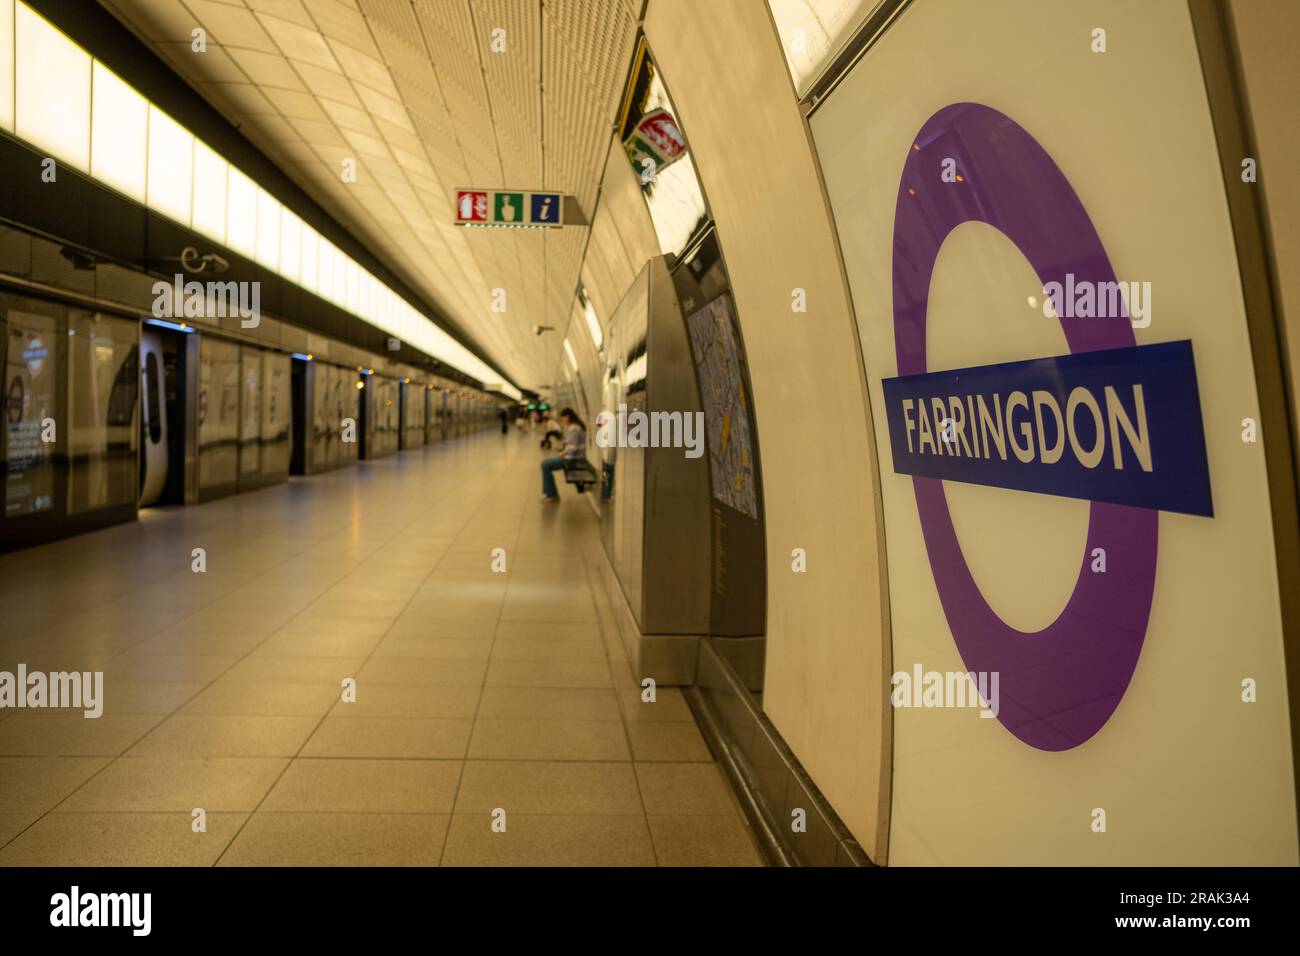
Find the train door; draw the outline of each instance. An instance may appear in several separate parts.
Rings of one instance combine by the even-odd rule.
[[[138,503],[140,507],[184,503],[189,499],[189,478],[194,478],[192,442],[198,426],[198,393],[193,377],[198,349],[197,334],[146,322],[139,334],[139,432]],[[95,356],[101,355],[106,328],[113,328],[108,317],[96,315]]]
[[[314,406],[312,400],[314,371],[310,362],[295,355],[290,368],[290,392],[292,405],[291,430],[290,475],[302,475],[307,473],[311,452],[310,438],[314,422]]]
[[[163,496],[166,489],[170,463],[169,429],[166,394],[166,367],[164,343],[160,332],[147,328],[141,335],[140,367],[141,423],[140,487],[139,502],[141,507],[157,504]]]

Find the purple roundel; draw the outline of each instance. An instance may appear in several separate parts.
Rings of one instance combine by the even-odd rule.
[[[963,556],[940,478],[912,477],[928,557],[943,609],[961,657],[970,671],[1000,672],[1000,707],[997,719],[1018,739],[1040,750],[1061,751],[1076,747],[1096,735],[1116,709],[1135,671],[1152,607],[1157,551],[1158,511],[1092,501],[1086,542],[1074,590],[1058,618],[1040,632],[1026,633],[1007,625],[986,602]],[[1021,127],[999,111],[977,103],[955,103],[937,111],[918,131],[903,169],[896,202],[892,273],[896,356],[899,376],[926,373],[926,315],[931,277],[941,245],[954,228],[968,221],[983,222],[999,230],[1017,246],[1045,285],[1073,272],[1076,281],[1115,282],[1115,275],[1098,234],[1072,186],[1045,150]],[[1071,354],[1135,345],[1131,324],[1083,318],[1059,318]],[[961,182],[944,182],[939,173],[946,158],[954,159]],[[1090,556],[1095,548],[1106,549],[1106,573],[1092,573]]]

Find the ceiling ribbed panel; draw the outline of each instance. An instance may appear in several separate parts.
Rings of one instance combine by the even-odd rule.
[[[524,189],[541,189],[541,151],[542,135],[539,78],[539,5],[516,0],[472,0],[480,56],[490,97],[492,118],[497,134],[504,174],[504,185]]]
[[[467,186],[557,190],[575,196],[585,215],[591,217],[635,38],[640,0],[101,0],[390,268],[451,318],[520,386],[531,387],[552,376],[570,315],[588,229],[579,225],[551,231],[467,229],[452,226],[453,189]],[[631,268],[627,246],[642,245],[612,231],[616,262],[591,264],[593,299],[612,309]],[[209,35],[206,53],[191,52],[191,32],[199,26]],[[506,289],[508,312],[492,312],[492,290]],[[343,181],[344,161],[355,162],[356,182]],[[504,30],[504,52],[493,51],[494,29]],[[560,334],[534,335],[534,325],[554,325]]]

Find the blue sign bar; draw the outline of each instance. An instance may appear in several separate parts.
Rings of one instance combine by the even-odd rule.
[[[1213,511],[1201,411],[1191,341],[1178,341],[891,378],[882,381],[895,473],[1212,517]]]

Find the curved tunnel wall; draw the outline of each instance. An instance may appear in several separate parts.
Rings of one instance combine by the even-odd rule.
[[[1297,678],[1295,533],[1296,376],[1294,206],[1278,164],[1295,132],[1286,118],[1297,84],[1277,22],[1250,5],[1173,1],[1069,9],[1003,0],[992,10],[948,0],[906,2],[865,55],[811,106],[798,102],[767,5],[648,0],[643,28],[686,135],[726,260],[750,364],[757,426],[765,457],[768,587],[768,639],[763,710],[872,860],[893,863],[1293,863],[1297,857],[1293,707],[1286,690]],[[1076,193],[1118,278],[1154,280],[1159,320],[1126,333],[1130,348],[1190,341],[1214,517],[1147,508],[1129,515],[1158,530],[1150,588],[1154,600],[1122,689],[1064,747],[1035,746],[1023,725],[890,706],[891,676],[916,664],[945,673],[977,669],[953,633],[967,630],[965,611],[944,610],[909,474],[897,472],[882,381],[901,374],[892,327],[891,249],[900,176],[921,127],[948,104],[976,100],[1027,126]],[[1087,500],[945,481],[959,548],[990,605],[1021,634],[1043,633],[1095,562],[1078,559],[1090,532]],[[1013,312],[1003,324],[997,297],[1008,291],[1032,311],[1043,282],[1005,231],[966,221],[942,239],[929,292],[932,331],[920,353],[936,369],[985,366],[1070,352],[1060,323]],[[658,251],[652,224],[615,141],[581,274],[591,301],[606,320],[641,262]],[[1262,168],[1258,226],[1242,210],[1235,146],[1252,149]],[[597,361],[576,306],[570,326],[591,407],[601,407]],[[1093,629],[1083,629],[1075,650],[1085,670],[1101,655]],[[1179,143],[1167,162],[1131,152],[1142,141]],[[979,144],[936,126],[964,163]],[[1093,51],[1095,19],[1109,27],[1111,51]],[[1266,424],[1258,442],[1242,441],[1243,418]],[[1244,680],[1272,689],[1268,699],[1243,700]],[[807,573],[791,570],[792,549],[806,549]],[[1134,108],[1133,89],[1161,106]],[[1028,208],[1040,200],[1026,194],[1006,206]],[[791,308],[797,289],[808,311]],[[1247,142],[1231,143],[1235,123]]]
[[[1275,463],[1290,452],[1275,355],[1259,343],[1272,318],[1242,304],[1242,221],[1225,204],[1223,162],[1207,102],[1193,14],[1205,4],[1169,2],[1070,10],[1006,0],[994,11],[948,0],[915,0],[804,126],[769,15],[762,5],[650,0],[643,25],[694,155],[730,272],[749,356],[760,441],[784,454],[764,457],[769,583],[765,711],[850,830],[878,863],[1294,863],[1297,855],[1293,750],[1286,684],[1296,656],[1285,632],[1296,568],[1286,522],[1294,517],[1294,477]],[[1136,328],[1136,346],[1192,340],[1215,517],[1144,511],[1162,537],[1151,584],[1155,599],[1128,692],[1091,736],[1062,748],[1036,747],[998,722],[889,707],[890,675],[917,662],[946,673],[976,669],[952,638],[966,612],[944,614],[907,474],[896,473],[881,380],[901,374],[888,326],[894,197],[916,131],[944,105],[969,100],[1001,106],[1031,126],[1079,194],[1122,278],[1153,279],[1165,298],[1156,329]],[[1030,635],[1060,610],[1076,577],[1090,511],[1078,498],[1031,495],[945,481],[976,576],[1011,622]],[[996,315],[998,282],[1029,300],[1042,284],[1006,237],[967,223],[943,243],[932,307],[943,334],[927,346],[936,369],[972,366],[1066,353],[1056,322],[1026,320],[1023,335],[953,325],[964,314]],[[1255,120],[1266,148],[1277,149],[1275,80],[1255,65]],[[1134,143],[1179,142],[1173,167],[1132,157]],[[1253,444],[1241,440],[1242,418],[1270,421],[1273,435]],[[1111,30],[1110,60],[1088,48],[1099,15]],[[1285,205],[1277,206],[1274,254],[1287,258]],[[1032,48],[1041,78],[1029,83],[1012,68]],[[1260,33],[1238,4],[1237,31],[1258,48]],[[1242,699],[1245,678],[1273,689],[1270,701]],[[789,573],[792,547],[808,549],[808,573]],[[1134,88],[1161,101],[1150,113],[1133,106]],[[790,309],[796,287],[807,295],[807,314]]]
[[[885,613],[876,503],[877,473],[850,306],[839,268],[832,227],[780,47],[763,3],[703,4],[682,0],[651,0],[645,22],[646,36],[677,107],[718,232],[747,352],[762,459],[768,576],[768,602],[764,710],[828,800],[873,859],[884,859],[889,716],[880,689],[886,685]],[[791,552],[800,547],[807,554],[807,572],[794,572]],[[795,290],[804,290],[807,312],[793,311]]]

